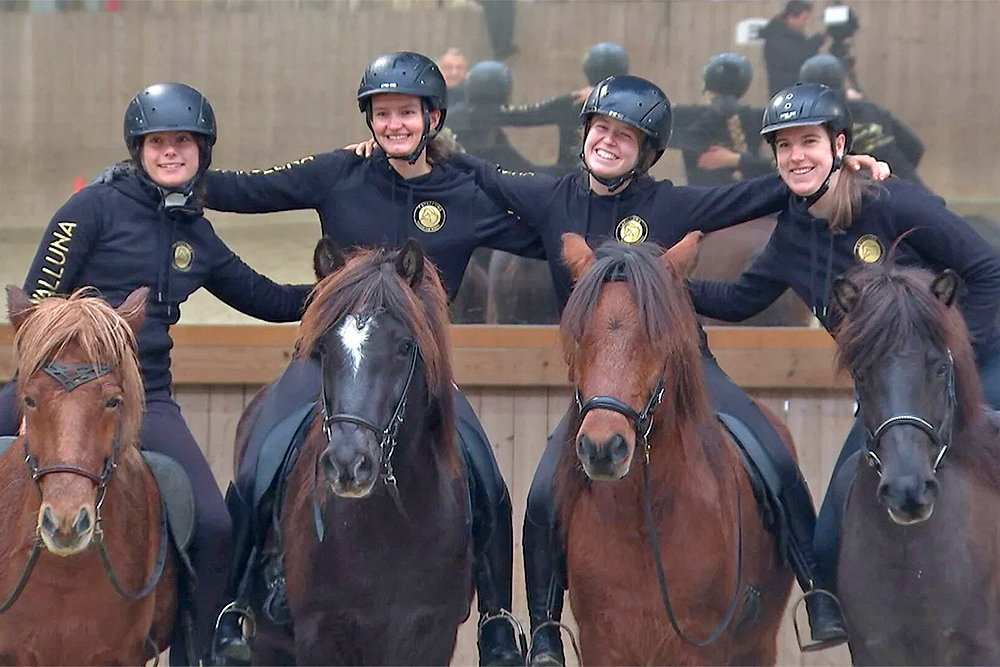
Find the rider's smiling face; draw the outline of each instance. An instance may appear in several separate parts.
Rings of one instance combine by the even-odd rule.
[[[144,137],[141,156],[142,166],[151,179],[159,185],[166,188],[182,186],[193,178],[198,172],[200,155],[198,143],[191,132],[184,131],[152,132]]]
[[[394,93],[384,93],[373,96],[372,100],[371,117],[372,131],[377,142],[390,157],[405,157],[411,154],[418,146],[424,130],[423,107],[422,101],[418,96]],[[430,126],[435,128],[440,118],[440,110],[433,109],[430,113]]]
[[[590,122],[589,127],[584,143],[584,156],[589,170],[594,174],[603,178],[613,179],[626,173],[636,165],[641,148],[643,135],[640,130],[629,124],[601,114],[595,114]]]
[[[775,142],[775,152],[779,173],[786,184],[793,193],[800,196],[808,196],[816,192],[832,169],[833,159],[829,133],[824,125],[808,125],[778,130]],[[836,143],[838,153],[842,155],[845,142],[844,134],[839,134]],[[830,186],[835,185],[832,176]]]

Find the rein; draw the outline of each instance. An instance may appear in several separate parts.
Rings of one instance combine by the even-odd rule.
[[[926,420],[918,416],[907,414],[895,415],[885,419],[873,432],[866,429],[864,451],[870,467],[874,468],[881,480],[882,474],[882,463],[876,452],[880,440],[891,427],[901,425],[914,426],[926,434],[938,449],[931,471],[935,473],[950,446],[955,410],[957,405],[954,360],[950,350],[947,350],[948,365],[945,394],[946,402],[946,414],[940,426],[936,429]]]
[[[102,508],[108,486],[118,465],[121,428],[121,403],[116,406],[117,416],[111,456],[105,458],[100,474],[72,464],[61,463],[40,467],[36,457],[30,453],[27,433],[22,437],[24,460],[36,488],[40,502],[43,497],[40,482],[45,475],[56,473],[68,473],[86,477],[97,484],[95,503],[95,520],[92,541],[96,545],[103,568],[111,584],[121,596],[131,599],[140,599],[149,594],[159,581],[165,564],[167,552],[167,518],[166,507],[161,496],[160,503],[161,508],[160,537],[157,559],[152,572],[143,586],[135,592],[125,590],[115,572],[109,558],[104,540]],[[112,366],[107,364],[93,366],[86,364],[73,365],[52,360],[42,370],[58,381],[67,393],[79,386],[111,372]],[[12,592],[0,607],[0,614],[10,608],[17,599],[26,584],[35,562],[44,543],[36,527],[33,543],[28,559],[20,577]]]
[[[405,517],[408,517],[399,494],[392,461],[397,442],[398,432],[404,420],[408,392],[413,379],[417,360],[420,353],[418,345],[413,345],[410,353],[406,379],[393,413],[384,427],[380,428],[372,422],[362,417],[347,413],[330,414],[326,394],[325,383],[321,383],[322,428],[328,444],[332,442],[332,425],[338,423],[349,423],[369,430],[379,439],[380,455],[380,476],[399,512]],[[315,482],[318,476],[319,455],[317,455],[314,472],[313,505],[314,522],[318,538],[322,542],[325,532],[322,513],[319,503],[317,486]]]
[[[670,601],[656,526],[652,511],[649,489],[649,478],[648,467],[650,452],[648,437],[653,427],[655,411],[662,400],[666,376],[661,372],[659,379],[643,410],[639,413],[626,403],[615,397],[603,395],[595,395],[583,402],[579,386],[575,392],[575,401],[580,413],[580,422],[591,409],[604,409],[614,411],[626,417],[632,424],[643,449],[642,470],[644,515],[651,542],[661,598],[666,614],[673,630],[684,642],[699,647],[704,647],[714,642],[731,623],[739,600],[743,573],[742,500],[737,482],[736,492],[738,516],[737,533],[737,572],[736,585],[724,616],[717,626],[703,639],[693,639],[681,629]]]

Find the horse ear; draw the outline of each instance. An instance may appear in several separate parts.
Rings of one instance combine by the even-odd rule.
[[[569,270],[575,283],[594,262],[594,253],[583,237],[577,234],[569,232],[562,234],[562,258],[564,263]]]
[[[25,292],[20,288],[14,285],[10,285],[6,286],[8,315],[16,331],[26,320],[35,306]]]
[[[346,264],[346,257],[336,242],[329,237],[323,236],[318,242],[315,248],[313,258],[314,270],[317,280],[321,280],[341,268]]]
[[[956,299],[959,290],[960,282],[960,278],[954,270],[950,269],[946,269],[942,273],[935,277],[931,283],[930,288],[933,294],[947,307],[951,307]]]
[[[834,299],[838,306],[844,314],[848,314],[853,311],[858,301],[859,289],[850,279],[841,276],[834,279],[832,283],[831,289]]]
[[[700,241],[704,235],[701,231],[695,230],[688,233],[679,241],[661,255],[661,260],[670,271],[671,267],[683,277],[688,277],[697,263],[700,247]]]
[[[130,293],[115,311],[126,321],[133,332],[138,332],[145,318],[146,304],[150,288],[148,287],[140,287]]]
[[[399,252],[395,261],[395,267],[400,276],[404,278],[411,288],[415,288],[419,285],[423,278],[425,263],[425,257],[424,252],[419,242],[409,237]]]

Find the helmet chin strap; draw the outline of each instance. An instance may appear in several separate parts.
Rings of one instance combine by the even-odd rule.
[[[182,185],[168,188],[157,183],[147,172],[137,153],[133,158],[138,167],[138,174],[141,180],[155,193],[159,196],[160,209],[167,213],[178,213],[188,215],[200,215],[203,209],[198,203],[193,191],[194,186],[207,170],[211,160],[210,148],[204,149],[199,145],[199,167],[195,175]]]
[[[837,154],[835,138],[831,138],[831,149],[834,156],[831,167],[823,182],[816,191],[809,195],[794,197],[793,201],[797,208],[804,211],[808,211],[814,204],[828,192],[830,179],[835,172],[842,167],[843,161],[843,157]]]

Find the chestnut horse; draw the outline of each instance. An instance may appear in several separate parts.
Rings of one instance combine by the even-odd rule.
[[[563,254],[576,283],[561,322],[562,344],[572,383],[577,386],[577,406],[556,474],[556,494],[566,535],[568,590],[579,627],[583,662],[596,665],[708,664],[775,664],[776,636],[790,591],[792,573],[763,524],[736,447],[724,432],[709,403],[701,371],[696,322],[683,280],[696,256],[698,234],[690,234],[666,253],[653,244],[606,243],[594,251],[577,235],[565,234]],[[789,431],[770,416],[791,449]],[[751,599],[757,606],[756,615],[743,609]]]
[[[468,616],[473,593],[471,541],[468,528],[466,479],[455,437],[446,297],[437,272],[416,241],[408,240],[401,250],[358,250],[346,259],[326,238],[317,245],[315,265],[322,279],[314,289],[301,324],[297,355],[318,355],[322,371],[319,412],[278,495],[275,525],[269,536],[269,568],[279,563],[284,572],[291,632],[272,623],[261,612],[264,596],[258,583],[251,599],[260,622],[252,653],[255,664],[385,664],[447,665],[454,651],[458,627]]]
[[[52,297],[34,305],[20,288],[8,287],[8,312],[15,329],[19,405],[24,416],[20,434],[0,460],[0,654],[3,664],[68,664],[87,665],[140,664],[164,649],[173,627],[177,602],[175,568],[157,485],[139,450],[139,437],[144,407],[144,394],[133,335],[143,321],[147,288],[134,291],[117,310],[81,289],[68,298]]]
[[[834,283],[834,300],[844,314],[836,335],[839,361],[854,377],[866,440],[855,467],[845,463],[845,473],[854,477],[846,502],[840,546],[838,583],[854,664],[1000,665],[1000,440],[995,413],[984,412],[982,388],[965,323],[954,301],[960,288],[958,276],[950,270],[936,276],[919,269],[895,267],[890,262],[858,268]]]

